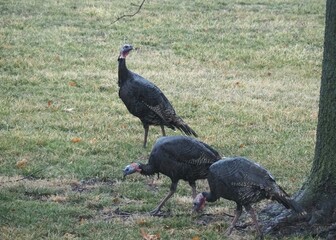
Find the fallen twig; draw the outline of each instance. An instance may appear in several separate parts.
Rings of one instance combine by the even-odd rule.
[[[220,214],[227,215],[225,216],[232,217],[233,219],[234,215],[229,214],[225,212],[221,212]],[[207,213],[203,213],[203,214],[200,215],[202,216],[213,216],[214,214]]]
[[[131,213],[122,211],[118,208],[114,210],[114,213],[119,216],[131,216],[132,214]]]
[[[22,181],[26,179],[28,179],[35,175],[35,174],[40,172],[46,169],[44,168],[40,168],[42,169],[39,169],[35,171],[28,175],[18,179],[8,181],[0,182],[0,186],[7,183],[12,183]]]

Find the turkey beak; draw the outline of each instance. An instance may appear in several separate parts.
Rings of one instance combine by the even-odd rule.
[[[200,209],[199,204],[200,203],[195,202],[193,203],[192,214],[194,214],[198,213]]]
[[[133,49],[134,51],[134,47],[131,45],[129,45],[128,53],[132,51]]]
[[[126,167],[123,171],[123,181],[125,179],[128,174],[126,170],[128,168]]]
[[[128,174],[124,169],[123,172],[123,179],[125,179]]]
[[[198,214],[202,211],[199,209],[196,208],[198,207],[193,207],[191,214],[194,216],[198,216],[196,215]]]

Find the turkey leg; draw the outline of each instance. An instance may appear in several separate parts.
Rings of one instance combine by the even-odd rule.
[[[144,142],[143,147],[146,148],[147,142],[148,133],[149,129],[149,126],[144,124],[143,126],[144,128]]]
[[[177,182],[176,183],[172,183],[170,189],[170,191],[164,199],[159,203],[157,207],[150,212],[150,214],[155,216],[156,215],[157,215],[162,207],[169,198],[176,192]]]
[[[194,200],[197,194],[196,189],[196,183],[194,182],[189,182],[190,187],[191,185],[192,191],[192,197]]]
[[[237,207],[235,211],[235,216],[230,226],[226,232],[227,232],[227,235],[230,235],[232,231],[236,224],[236,223],[241,215],[242,211],[242,206],[237,204]]]
[[[246,210],[250,215],[252,219],[255,226],[256,230],[258,234],[258,237],[259,235],[262,239],[262,233],[259,226],[256,215],[254,209],[249,205],[245,205],[247,206],[244,206]]]
[[[162,133],[162,136],[166,136],[165,129],[164,130],[164,125],[160,125]]]

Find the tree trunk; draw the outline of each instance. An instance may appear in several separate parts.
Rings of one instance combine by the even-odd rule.
[[[306,218],[300,218],[290,217],[289,213],[284,214],[282,210],[277,207],[270,207],[264,211],[274,218],[275,216],[277,221],[265,222],[266,232],[271,233],[282,231],[286,233],[295,232],[299,229],[293,230],[288,230],[290,226],[297,225],[301,230],[305,228],[304,233],[327,237],[327,239],[336,239],[336,156],[336,0],[327,0],[326,9],[325,31],[323,60],[320,93],[318,121],[316,137],[316,142],[314,159],[310,174],[301,189],[296,195],[295,199],[306,209],[307,213]]]
[[[324,48],[321,84],[318,121],[316,139],[315,154],[312,169],[307,181],[302,188],[302,192],[297,198],[306,209],[315,208],[319,209],[319,214],[326,215],[331,214],[335,208],[336,198],[336,1],[328,0],[326,7],[326,18]],[[322,220],[313,218],[313,221]]]

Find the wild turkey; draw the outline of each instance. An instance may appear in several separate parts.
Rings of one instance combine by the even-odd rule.
[[[175,193],[177,186],[179,180],[184,180],[188,182],[192,189],[193,199],[196,195],[196,186],[195,181],[199,179],[204,179],[207,177],[209,166],[221,158],[218,152],[208,145],[191,137],[183,136],[169,136],[167,137],[161,137],[156,141],[150,154],[149,159],[147,164],[137,163],[133,163],[125,167],[124,171],[124,177],[133,173],[138,172],[143,175],[153,175],[157,173],[161,173],[169,177],[171,180],[170,192],[166,196],[150,214],[156,215],[168,199]]]
[[[202,210],[205,205],[205,201],[213,202],[221,197],[236,202],[237,208],[236,206],[235,216],[227,232],[230,234],[242,212],[242,206],[251,216],[254,224],[259,235],[262,236],[255,213],[251,205],[263,199],[269,199],[276,200],[287,208],[291,208],[298,213],[304,213],[303,208],[297,204],[294,200],[290,199],[288,195],[275,181],[271,174],[261,166],[242,157],[236,157],[232,158],[225,158],[214,163],[209,169],[209,174],[207,178],[211,192],[203,192],[197,195],[193,203],[194,204],[193,209],[197,211]]]
[[[174,130],[176,128],[188,135],[193,135],[197,138],[197,135],[176,113],[173,107],[169,101],[159,88],[141,76],[128,70],[126,63],[126,57],[133,48],[130,44],[125,44],[121,49],[118,60],[119,64],[118,69],[118,74],[119,96],[126,106],[129,112],[140,119],[144,128],[144,147],[146,147],[149,127],[151,125],[159,125],[162,131],[162,135],[165,136],[164,125]]]

